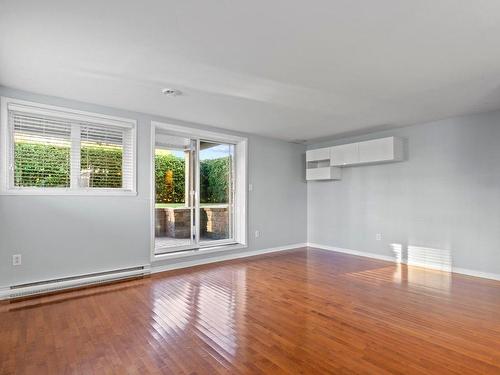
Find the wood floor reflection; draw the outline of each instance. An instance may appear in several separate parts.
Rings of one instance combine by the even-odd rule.
[[[500,282],[486,280],[314,249],[298,249],[285,252],[158,274],[149,278],[0,305],[0,374],[295,374],[333,374],[356,373],[385,374],[500,374]]]

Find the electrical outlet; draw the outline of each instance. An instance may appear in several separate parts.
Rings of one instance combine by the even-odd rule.
[[[376,240],[378,241],[382,240],[382,234],[378,233],[376,235]]]
[[[12,265],[14,266],[18,266],[22,264],[22,259],[21,254],[16,254],[12,256]]]
[[[249,184],[248,187],[248,189],[249,191],[253,191],[253,184]]]
[[[260,237],[260,231],[258,230],[255,231],[255,236],[256,238]]]

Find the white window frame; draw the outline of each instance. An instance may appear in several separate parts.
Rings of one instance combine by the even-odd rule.
[[[247,248],[247,189],[248,151],[248,139],[246,138],[230,134],[188,127],[167,123],[151,121],[150,166],[150,179],[151,183],[150,200],[151,204],[150,217],[151,261],[158,261],[179,258],[189,257],[197,254]],[[220,240],[208,241],[202,244],[197,248],[175,252],[160,254],[155,254],[155,163],[156,129],[164,130],[173,135],[193,139],[210,141],[233,144],[235,164],[234,169],[235,186],[234,205],[235,209],[233,233],[233,238],[229,240]],[[197,179],[197,184],[195,194],[196,207],[199,208],[199,179]],[[199,232],[199,222],[196,227]],[[199,214],[196,219],[199,221]],[[195,173],[199,174],[199,170]]]
[[[5,195],[137,195],[137,151],[137,120],[112,116],[39,103],[7,97],[1,97],[0,130],[0,194]],[[14,146],[12,135],[9,129],[9,114],[11,110],[34,114],[49,116],[55,116],[69,120],[95,123],[99,125],[126,128],[132,131],[132,179],[130,188],[84,188],[75,186],[80,172],[76,175],[73,167],[70,172],[71,187],[14,187],[13,169],[9,167],[10,155]],[[72,136],[72,151],[74,141]]]

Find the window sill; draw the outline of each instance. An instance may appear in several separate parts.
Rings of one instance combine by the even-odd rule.
[[[194,257],[200,255],[216,253],[220,253],[228,251],[235,250],[243,249],[248,247],[246,244],[236,243],[235,244],[219,245],[220,246],[207,247],[191,250],[181,251],[173,253],[160,254],[152,256],[151,261],[153,264],[158,262],[162,262],[168,260],[172,260],[186,258]]]
[[[50,196],[137,196],[137,192],[135,191],[115,189],[98,189],[100,188],[92,189],[68,189],[64,188],[58,189],[47,189],[43,188],[39,189],[32,189],[29,188],[25,189],[9,189],[0,191],[0,195],[25,195],[39,196],[43,195]]]

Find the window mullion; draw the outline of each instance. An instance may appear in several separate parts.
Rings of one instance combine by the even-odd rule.
[[[7,161],[8,167],[7,172],[6,170],[7,176],[7,186],[9,189],[14,187],[15,183],[14,178],[15,180],[15,146],[14,127],[14,123],[13,116],[12,112],[9,112],[8,126],[7,133],[7,137],[8,147],[6,144],[6,149],[8,153]]]
[[[72,124],[71,131],[71,142],[70,163],[71,167],[70,174],[70,189],[76,189],[80,188],[81,158],[81,129],[80,125],[76,124]]]

